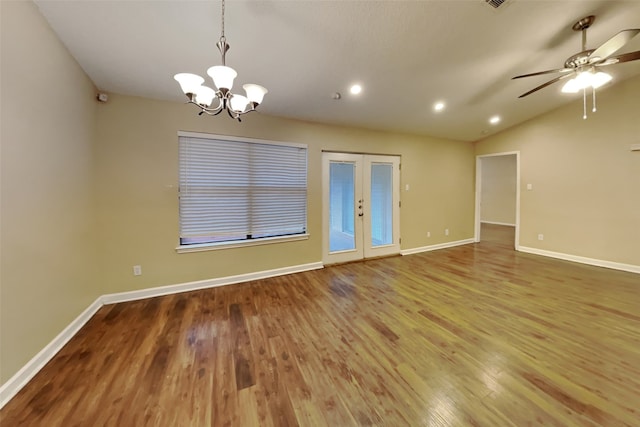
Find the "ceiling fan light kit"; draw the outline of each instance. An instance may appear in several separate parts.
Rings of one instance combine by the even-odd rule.
[[[198,75],[187,73],[178,73],[173,78],[179,83],[182,90],[188,99],[187,103],[196,105],[200,110],[199,114],[218,115],[224,110],[232,118],[241,121],[241,115],[254,111],[258,105],[262,103],[264,96],[268,91],[262,86],[255,84],[246,84],[242,86],[247,96],[231,93],[234,80],[237,76],[237,72],[233,68],[226,66],[226,53],[229,49],[224,32],[225,0],[222,0],[221,27],[221,37],[216,45],[221,53],[222,65],[212,66],[206,72],[211,78],[217,90],[203,85],[205,79]]]
[[[611,74],[597,70],[602,67],[640,59],[640,51],[637,51],[615,56],[611,56],[623,47],[640,32],[640,29],[632,29],[622,30],[596,49],[586,49],[587,35],[586,30],[595,22],[595,16],[591,15],[581,19],[574,24],[571,29],[582,32],[582,51],[569,57],[564,64],[564,68],[544,71],[521,75],[511,78],[516,79],[547,74],[560,73],[562,74],[519,96],[522,98],[564,79],[571,77],[563,86],[561,90],[564,93],[577,93],[582,90],[583,94],[583,118],[586,119],[586,90],[592,88],[593,104],[592,112],[596,112],[596,90],[612,80]]]
[[[597,89],[612,80],[612,76],[603,72],[593,72],[593,70],[586,71],[578,72],[577,76],[565,83],[561,90],[564,93],[577,93],[581,90],[589,88]]]

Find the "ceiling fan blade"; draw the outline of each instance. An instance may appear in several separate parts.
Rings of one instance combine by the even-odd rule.
[[[592,52],[589,56],[589,61],[591,62],[605,60],[621,48],[640,32],[640,29],[629,29],[625,30],[622,30]]]
[[[571,68],[564,68],[560,69],[549,70],[537,72],[512,77],[512,80],[522,78],[540,75],[555,73],[565,73],[574,70]]]
[[[569,77],[574,74],[573,73],[571,74],[565,74],[557,77],[539,86],[519,96],[518,98],[522,98],[527,96],[535,92],[553,84],[565,78]]]
[[[640,51],[636,51],[628,53],[619,55],[611,57],[605,60],[600,63],[594,64],[597,66],[603,66],[610,65],[632,61],[640,59]]]

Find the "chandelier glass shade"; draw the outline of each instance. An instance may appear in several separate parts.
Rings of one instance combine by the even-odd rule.
[[[226,66],[225,56],[229,48],[224,33],[224,23],[225,1],[222,0],[222,30],[220,40],[216,45],[221,53],[222,65],[211,66],[206,72],[211,78],[216,89],[204,85],[205,79],[199,75],[188,73],[175,74],[174,79],[179,83],[182,90],[188,99],[187,103],[196,105],[201,110],[199,114],[216,115],[226,110],[229,116],[240,121],[241,115],[254,111],[258,105],[262,103],[264,96],[268,91],[262,86],[255,84],[246,84],[242,86],[247,96],[231,93],[233,83],[238,74],[233,68]]]

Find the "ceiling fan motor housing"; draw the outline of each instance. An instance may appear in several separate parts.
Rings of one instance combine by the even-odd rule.
[[[594,49],[588,49],[571,56],[566,60],[564,64],[565,68],[577,68],[588,64],[590,55],[596,50]]]

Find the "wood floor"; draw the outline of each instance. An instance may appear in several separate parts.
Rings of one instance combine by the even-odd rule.
[[[480,238],[481,242],[487,242],[497,245],[513,250],[515,246],[515,226],[508,226],[485,223],[481,223],[481,229]]]
[[[488,426],[640,426],[640,275],[565,262],[513,251],[511,243],[485,234],[481,243],[414,255],[372,260],[254,282],[103,307],[66,347],[0,412],[1,426]]]

